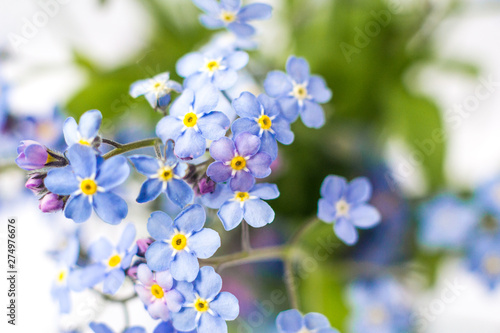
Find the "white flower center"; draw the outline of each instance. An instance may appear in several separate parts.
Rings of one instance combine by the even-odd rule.
[[[348,216],[350,209],[350,205],[344,200],[346,199],[340,199],[336,204],[336,209],[337,215],[338,217],[343,216]]]

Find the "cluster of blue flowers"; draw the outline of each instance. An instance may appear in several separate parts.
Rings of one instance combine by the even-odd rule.
[[[156,156],[143,155],[119,156],[123,153],[145,146],[137,143],[121,144],[103,138],[99,132],[103,115],[97,110],[86,111],[79,119],[69,118],[64,122],[63,131],[67,149],[60,153],[32,140],[21,141],[18,151],[17,165],[30,172],[26,186],[41,197],[41,209],[45,212],[64,211],[64,216],[78,223],[88,221],[94,211],[101,220],[112,225],[120,224],[128,215],[128,204],[119,194],[130,175],[130,163],[139,174],[147,177],[137,195],[137,203],[146,203],[156,200],[162,193],[182,211],[173,219],[163,211],[153,211],[146,225],[150,238],[137,240],[134,224],[128,224],[116,246],[103,237],[84,250],[80,248],[77,241],[71,243],[60,259],[64,266],[53,289],[54,297],[59,300],[62,312],[70,311],[69,293],[92,288],[114,296],[128,277],[134,284],[135,292],[152,318],[162,320],[154,332],[227,332],[227,322],[236,319],[239,314],[239,303],[235,296],[222,290],[222,279],[212,267],[199,262],[212,257],[221,245],[221,236],[215,231],[206,227],[206,208],[217,210],[217,215],[227,232],[244,223],[258,229],[274,222],[275,212],[266,201],[280,196],[277,185],[258,181],[271,175],[271,165],[279,156],[278,143],[289,145],[295,140],[290,126],[300,117],[306,127],[319,128],[324,125],[326,117],[321,104],[329,102],[332,94],[321,77],[311,74],[306,59],[290,56],[286,64],[286,72],[274,71],[269,73],[262,86],[266,94],[255,95],[244,90],[235,99],[229,96],[227,90],[237,88],[239,71],[244,71],[250,56],[238,46],[253,37],[257,30],[248,22],[271,18],[271,6],[255,3],[242,7],[239,0],[192,0],[204,13],[199,20],[209,29],[226,28],[237,37],[233,47],[218,48],[216,44],[186,55],[177,62],[176,71],[184,80],[182,84],[171,80],[169,72],[132,83],[129,93],[133,98],[144,96],[153,109],[162,111],[164,116],[156,125],[157,139],[150,139],[148,145],[155,145]],[[381,221],[381,215],[369,203],[372,187],[366,178],[358,178],[349,183],[344,178],[328,175],[321,188],[321,198],[318,204],[318,218],[333,225],[338,238],[351,246],[359,240],[356,228],[371,228]],[[302,315],[296,308],[279,314],[276,323],[278,331],[283,333],[336,332],[324,315],[316,313]],[[91,323],[94,332],[112,332],[105,324]],[[217,108],[223,98],[231,104],[231,112]],[[103,153],[102,144],[115,146],[111,152]],[[145,332],[141,327],[130,327],[125,332]],[[77,263],[79,254],[84,254],[83,259]]]

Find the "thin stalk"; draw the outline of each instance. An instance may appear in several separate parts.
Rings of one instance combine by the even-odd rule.
[[[104,160],[114,156],[122,154],[126,152],[146,147],[154,146],[160,139],[158,138],[153,138],[151,139],[146,139],[126,144],[121,145],[121,147],[113,149],[113,150],[103,155]]]
[[[293,267],[293,263],[291,259],[287,259],[284,263],[285,266],[284,279],[289,300],[291,308],[294,309],[299,309],[298,297]]]
[[[221,93],[222,91],[223,96],[227,99],[230,104],[232,103],[232,99],[231,98],[226,91],[222,90]]]
[[[216,266],[219,271],[226,268],[236,266],[252,263],[262,262],[266,261],[275,260],[284,260],[287,256],[288,251],[288,247],[284,246],[277,246],[275,247],[265,247],[267,248],[254,249],[248,252],[237,252],[232,254],[201,260],[201,264],[204,266],[210,265],[212,266]]]
[[[245,222],[247,221],[242,221],[242,251],[245,252],[249,252],[251,251],[251,247],[250,236],[249,225]]]
[[[122,306],[124,314],[125,322],[125,326],[124,331],[129,327],[130,323],[130,319],[129,312],[127,307],[127,303],[122,303]]]
[[[102,142],[106,144],[110,145],[116,148],[119,148],[123,146],[123,145],[117,142],[110,139],[102,138]]]

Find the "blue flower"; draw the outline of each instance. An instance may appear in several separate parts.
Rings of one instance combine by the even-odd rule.
[[[350,332],[357,333],[401,332],[411,332],[411,309],[407,293],[400,284],[390,278],[379,278],[381,279],[366,281],[357,281],[350,286],[348,292],[348,300],[351,307]]]
[[[0,77],[0,130],[2,130],[7,120],[8,114],[8,100],[7,98],[8,86]]]
[[[466,242],[477,223],[479,219],[479,214],[472,206],[465,203],[453,195],[449,194],[445,194],[439,196],[424,204],[420,208],[419,214],[420,218],[419,240],[422,245],[431,249],[460,249],[464,247]]]
[[[49,170],[45,181],[45,185],[49,191],[61,195],[70,195],[64,210],[64,215],[78,223],[86,221],[90,216],[93,208],[99,217],[104,221],[111,224],[118,224],[128,214],[128,208],[125,201],[111,191],[126,180],[130,171],[125,156],[115,156],[101,163],[101,158],[98,159],[92,148],[81,145],[75,145],[69,148],[67,155],[71,166]]]
[[[202,201],[208,208],[219,209],[218,215],[225,229],[229,231],[235,228],[241,223],[243,219],[251,226],[257,228],[262,227],[273,222],[275,214],[272,208],[264,200],[276,199],[280,194],[276,185],[274,184],[263,183],[254,185],[248,192],[232,191],[229,186],[222,184],[218,184],[216,189],[213,193],[207,194],[202,197]]]
[[[482,235],[475,240],[467,250],[467,258],[469,269],[477,274],[488,286],[492,291],[500,282],[500,235],[496,234],[494,235]]]
[[[137,274],[138,280],[135,286],[136,293],[144,304],[152,318],[156,319],[160,318],[165,321],[170,320],[170,312],[178,312],[181,308],[185,298],[174,288],[174,281],[169,271],[157,272],[152,272],[145,263],[138,266]]]
[[[273,71],[269,73],[264,83],[265,90],[269,96],[276,98],[281,107],[283,115],[291,122],[294,122],[300,114],[303,123],[308,127],[319,128],[325,124],[325,114],[320,104],[326,103],[331,99],[332,93],[326,86],[325,81],[320,76],[310,75],[309,65],[305,59],[292,56],[288,59],[286,66],[288,75],[280,71]]]
[[[88,253],[93,263],[82,269],[79,273],[82,284],[87,287],[91,287],[103,281],[104,281],[103,289],[104,293],[111,294],[115,294],[124,282],[125,276],[125,270],[129,268],[132,260],[138,250],[138,246],[134,242],[136,234],[135,228],[133,224],[128,224],[125,228],[117,245],[113,246],[106,238],[101,238],[89,246]]]
[[[479,206],[483,208],[487,211],[492,213],[498,218],[500,218],[500,177],[497,177],[481,185],[476,191],[475,196],[475,200]]]
[[[147,227],[150,234],[156,241],[149,247],[146,253],[146,257],[147,263],[151,270],[159,272],[169,270],[175,280],[192,282],[196,277],[199,271],[199,267],[198,258],[203,259],[210,258],[221,245],[218,233],[211,229],[203,228],[206,218],[205,212],[202,206],[196,204],[190,206],[185,209],[176,217],[174,221],[166,214],[160,211],[152,213],[148,221]]]
[[[328,223],[335,222],[334,226],[334,230],[337,236],[348,245],[352,245],[356,243],[358,239],[358,234],[356,227],[364,229],[373,227],[380,222],[381,216],[377,209],[367,203],[371,196],[372,192],[371,185],[367,179],[363,177],[357,178],[353,180],[348,184],[345,178],[331,175],[326,177],[321,188],[321,198],[318,203],[318,218]]]
[[[241,6],[241,0],[221,0],[220,4],[215,0],[192,0],[195,5],[206,13],[200,17],[201,24],[210,29],[218,29],[224,27],[231,31],[239,37],[244,38],[248,38],[255,34],[255,29],[247,23],[249,21],[270,19],[272,12],[272,7],[266,4],[260,3],[255,3],[242,7]]]
[[[224,182],[230,180],[231,189],[239,191],[248,191],[255,183],[255,178],[266,178],[271,172],[270,166],[272,162],[272,157],[268,154],[264,152],[259,152],[261,145],[261,141],[258,137],[245,131],[232,139],[225,137],[213,142],[210,147],[210,154],[216,160],[207,168],[207,174],[214,182]]]
[[[247,53],[242,51],[229,51],[213,50],[203,53],[196,52],[185,55],[178,61],[176,66],[177,72],[180,76],[186,78],[184,82],[184,86],[191,89],[196,90],[208,84],[212,84],[220,90],[225,90],[230,88],[237,82],[237,71],[243,68],[248,62],[249,57]]]
[[[56,254],[56,258],[60,267],[56,279],[52,285],[51,292],[52,297],[58,301],[61,313],[69,313],[71,310],[70,290],[79,291],[78,282],[73,276],[74,269],[79,255],[79,242],[77,237],[71,237],[68,241],[66,248]]]
[[[181,85],[177,82],[170,80],[170,75],[168,71],[157,75],[152,78],[134,82],[130,87],[129,94],[134,98],[144,95],[146,99],[153,108],[164,108],[171,102],[171,91],[180,92],[183,90]]]
[[[182,332],[175,329],[173,326],[172,322],[168,321],[169,322],[162,322],[157,326],[153,332],[154,333],[196,333],[196,330],[193,330],[188,332],[182,331]]]
[[[206,266],[201,268],[198,275],[192,284],[183,282],[179,283],[178,288],[185,298],[185,302],[180,312],[172,314],[173,321],[173,325],[177,330],[186,331],[190,331],[196,329],[198,333],[227,333],[227,326],[226,321],[236,319],[239,313],[239,306],[238,301],[235,296],[227,292],[220,292],[222,285],[222,280],[212,267]]]
[[[185,173],[187,167],[185,163],[180,163],[173,152],[173,145],[171,141],[168,141],[166,147],[165,158],[160,160],[146,155],[136,155],[129,157],[131,161],[139,172],[148,177],[148,180],[144,182],[137,198],[137,202],[142,203],[156,199],[161,192],[165,192],[170,200],[182,208],[193,201],[194,194],[193,190],[182,178]]]
[[[106,324],[93,322],[89,324],[89,326],[94,332],[95,333],[114,333]],[[137,326],[133,326],[135,327],[130,327],[124,330],[123,333],[146,333],[146,331],[144,328]]]
[[[162,139],[164,143],[169,140],[175,141],[175,154],[183,160],[196,158],[202,156],[205,152],[207,145],[206,140],[216,140],[224,136],[231,123],[224,113],[217,111],[213,111],[217,104],[219,97],[219,93],[215,87],[211,86],[206,86],[195,92],[190,89],[186,89],[174,103],[170,109],[170,115],[162,118],[157,125],[156,130],[156,134]]]
[[[80,118],[78,125],[73,117],[67,118],[63,126],[63,130],[65,141],[70,148],[72,145],[79,144],[89,146],[94,146],[99,143],[98,140],[98,133],[101,123],[102,119],[102,115],[100,111],[96,110],[92,110],[85,112]]]
[[[325,333],[338,333],[338,330],[332,328],[327,318],[323,315],[319,313],[309,313],[304,316],[297,310],[293,309],[291,310],[283,311],[276,317],[276,325],[279,333],[302,333],[306,332]]]
[[[294,139],[294,135],[290,128],[290,124],[285,118],[280,115],[280,109],[276,101],[270,98],[266,95],[262,94],[257,98],[249,92],[243,92],[240,97],[235,99],[232,104],[236,112],[241,118],[237,119],[232,125],[231,129],[234,136],[236,136],[240,133],[244,132],[248,132],[261,138],[261,145],[260,150],[269,154],[275,160],[278,153],[277,140],[283,144],[288,145],[292,143]]]

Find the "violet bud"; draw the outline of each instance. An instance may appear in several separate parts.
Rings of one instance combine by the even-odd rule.
[[[152,238],[143,238],[145,239],[141,239],[137,240],[138,250],[137,256],[142,257],[144,257],[146,252],[149,247],[154,241]]]
[[[62,209],[64,205],[64,202],[61,197],[56,194],[52,193],[48,193],[40,199],[39,204],[39,208],[42,212],[47,213],[56,212]]]
[[[200,196],[201,195],[208,193],[211,193],[215,191],[215,189],[216,183],[210,179],[208,178],[203,178],[199,181],[198,186]]]
[[[46,147],[35,141],[31,140],[25,140],[20,143],[17,149],[18,156],[15,161],[17,165],[23,169],[28,170],[34,170],[44,168],[45,164],[50,162],[51,157],[47,151]]]

